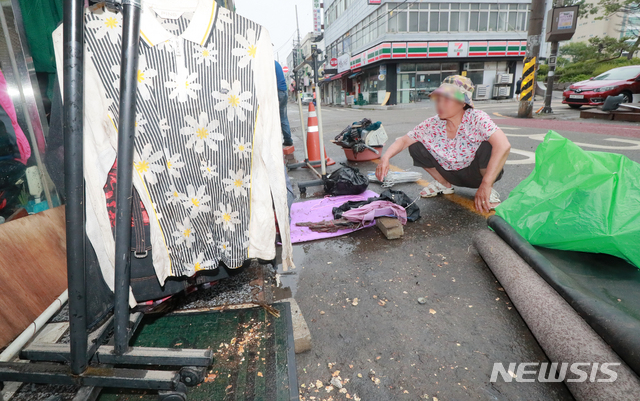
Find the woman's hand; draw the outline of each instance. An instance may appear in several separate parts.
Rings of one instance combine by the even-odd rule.
[[[478,189],[475,196],[475,207],[478,211],[486,213],[490,212],[490,198],[492,186],[483,182]]]
[[[386,155],[381,158],[380,163],[377,165],[376,170],[376,174],[375,172],[377,179],[381,182],[383,182],[385,178],[389,171],[389,164],[390,166],[389,160],[386,156]]]

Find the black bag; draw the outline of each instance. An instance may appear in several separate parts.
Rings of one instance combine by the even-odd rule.
[[[351,167],[342,163],[343,167],[329,174],[324,182],[324,187],[325,193],[333,196],[346,195],[355,195],[363,193],[367,189],[369,182],[368,178],[364,175],[356,168]]]
[[[407,196],[404,192],[395,190],[387,189],[380,196],[377,200],[387,200],[395,203],[405,208],[407,215],[407,220],[410,222],[414,222],[420,218],[420,210],[413,200]]]

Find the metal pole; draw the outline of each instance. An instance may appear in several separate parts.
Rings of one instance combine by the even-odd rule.
[[[296,17],[297,35],[297,39],[298,39],[295,51],[295,59],[297,64],[294,68],[295,75],[296,79],[296,95],[297,93],[299,98],[300,96],[300,83],[298,77],[298,71],[297,67],[300,62],[299,58],[300,56],[300,45],[301,45],[299,25],[298,18],[298,14],[297,5],[295,5]]]
[[[555,41],[551,42],[550,57],[548,58],[549,62],[548,63],[549,67],[547,81],[547,85],[545,95],[545,101],[543,110],[540,112],[545,113],[554,113],[551,106],[553,91],[553,86],[555,77],[555,73],[556,63],[559,45],[559,42]],[[557,0],[555,6],[556,7],[562,7],[564,2],[563,0]]]
[[[130,277],[132,181],[135,128],[136,95],[141,4],[141,0],[123,0],[123,34],[122,38],[120,96],[118,134],[116,204],[115,231],[115,283],[114,336],[115,342],[114,351],[116,355],[121,355],[128,351],[128,345],[130,337],[129,328],[129,299]]]
[[[556,60],[559,46],[559,42],[552,42],[551,47],[549,61],[549,67],[546,87],[544,107],[541,112],[544,113],[554,113],[551,106],[553,91],[553,87],[555,75]]]
[[[84,8],[84,0],[64,0],[63,33],[64,62],[63,71],[63,94],[64,102],[63,115],[65,183],[67,198],[65,209],[67,266],[70,325],[70,356],[72,373],[78,375],[84,372],[87,366],[87,326],[86,317],[85,248],[85,235],[83,157],[83,97],[84,83],[83,78]]]
[[[533,113],[533,102],[535,94],[535,74],[537,70],[537,65],[543,25],[545,5],[545,0],[533,0],[531,4],[531,11],[527,41],[527,51],[525,61],[525,68],[523,75],[520,104],[519,103],[518,117],[523,118],[531,118]]]
[[[322,115],[321,110],[321,98],[320,87],[316,82],[316,87],[315,89],[317,101],[317,106],[316,108],[317,112],[318,126],[319,142],[321,157],[321,174],[324,179],[326,176],[326,158],[323,137]]]

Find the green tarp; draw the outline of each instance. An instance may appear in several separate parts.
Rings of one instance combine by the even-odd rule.
[[[496,214],[504,219],[523,237],[533,245],[556,249],[610,254],[624,259],[640,268],[640,165],[623,155],[611,153],[585,151],[566,138],[550,130],[536,151],[536,161],[534,171],[510,193],[509,198],[496,208]]]

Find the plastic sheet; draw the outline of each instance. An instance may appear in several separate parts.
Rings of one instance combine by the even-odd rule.
[[[504,219],[531,244],[556,249],[610,254],[625,259],[640,268],[640,248],[637,243],[640,236],[640,165],[619,154],[584,151],[572,142],[553,131],[549,131],[542,144],[537,147],[535,170],[513,190],[508,199],[496,208],[496,214]]]

